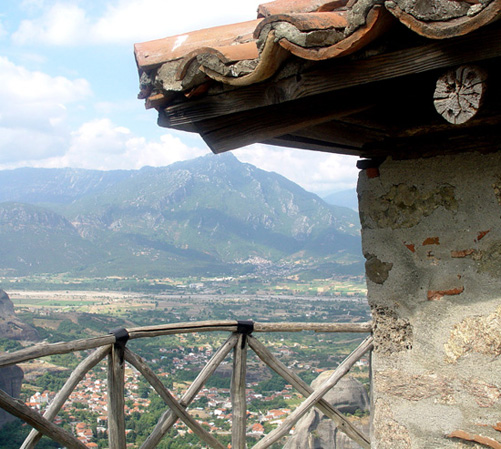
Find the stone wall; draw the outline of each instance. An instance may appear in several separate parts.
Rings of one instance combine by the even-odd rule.
[[[374,378],[372,445],[374,449],[413,449],[479,447],[448,436],[457,429],[501,440],[501,434],[491,427],[501,420],[501,152],[493,154],[469,153],[423,159],[398,161],[388,159],[378,169],[368,169],[361,172],[358,185],[363,246],[366,263],[369,302],[373,312],[375,344],[373,371]]]

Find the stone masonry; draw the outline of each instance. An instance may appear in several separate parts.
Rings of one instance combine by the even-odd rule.
[[[364,254],[367,260],[366,266],[369,302],[373,312],[375,345],[373,361],[373,407],[372,448],[377,449],[412,449],[485,447],[449,436],[453,431],[462,430],[474,435],[482,435],[501,441],[501,434],[492,428],[501,418],[501,152],[488,154],[472,153],[407,160],[386,160],[376,172],[367,170],[360,172],[358,190]]]

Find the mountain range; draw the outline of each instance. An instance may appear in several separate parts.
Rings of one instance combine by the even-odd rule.
[[[9,276],[64,272],[80,276],[148,276],[152,277],[231,274],[254,271],[257,267],[287,266],[294,267],[322,267],[326,270],[357,273],[361,271],[360,232],[357,213],[347,208],[331,205],[283,177],[240,162],[231,154],[211,155],[158,168],[146,167],[140,170],[101,171],[77,169],[46,169],[30,168],[0,171],[0,275]]]

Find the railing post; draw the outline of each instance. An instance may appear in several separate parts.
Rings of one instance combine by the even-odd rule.
[[[232,449],[246,449],[246,432],[247,418],[246,395],[246,372],[247,350],[247,336],[251,334],[253,330],[253,321],[239,321],[237,333],[239,334],[239,339],[234,349],[233,370],[233,375],[231,385],[232,417]]]
[[[124,398],[124,355],[125,345],[129,337],[127,330],[122,328],[109,332],[115,335],[116,341],[112,347],[111,352],[108,358],[108,439],[110,449],[126,449],[125,429]]]

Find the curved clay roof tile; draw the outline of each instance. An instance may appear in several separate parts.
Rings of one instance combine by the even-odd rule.
[[[189,53],[203,47],[217,47],[248,42],[253,40],[252,36],[255,29],[261,20],[258,19],[250,21],[217,27],[194,31],[188,33],[142,43],[135,44],[134,48],[138,67],[144,70],[148,70],[156,67],[166,62],[182,58]]]
[[[341,12],[329,12],[302,14],[282,14],[274,15],[262,20],[256,28],[254,34],[254,38],[258,39],[262,31],[268,25],[280,22],[285,22],[289,23],[295,27],[300,31],[306,31],[332,29],[344,29],[348,24],[345,11]]]
[[[275,42],[275,36],[273,32],[270,32],[261,52],[258,65],[253,72],[245,76],[237,77],[225,76],[209,68],[203,66],[199,69],[211,78],[222,83],[234,86],[245,86],[257,83],[265,80],[273,76],[281,65],[290,54]]]
[[[184,57],[177,71],[176,78],[179,80],[183,79],[186,73],[188,67],[199,55],[208,54],[214,55],[220,60],[222,64],[229,64],[233,62],[256,59],[259,55],[258,49],[255,41],[254,41],[242,44],[215,47],[202,47],[191,52]]]
[[[348,2],[348,0],[278,0],[263,4],[258,6],[258,17],[267,17],[279,14],[306,13],[321,11],[332,11],[345,6]]]
[[[380,6],[375,6],[368,14],[365,26],[359,28],[349,36],[333,45],[325,47],[319,47],[305,48],[295,44],[285,39],[281,39],[279,43],[284,49],[301,58],[311,60],[324,60],[348,55],[362,48],[388,30],[393,21],[391,16],[385,9]]]
[[[442,21],[423,21],[406,12],[402,9],[393,1],[388,1],[384,4],[388,10],[404,24],[413,31],[425,37],[433,39],[442,39],[465,35],[500,18],[501,16],[501,0],[492,0],[488,5],[483,7],[479,12],[475,12],[475,8],[482,8],[481,4],[474,5],[470,7],[471,14],[453,19]]]

